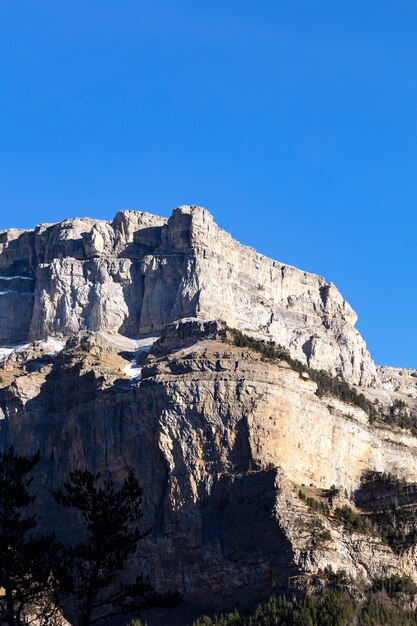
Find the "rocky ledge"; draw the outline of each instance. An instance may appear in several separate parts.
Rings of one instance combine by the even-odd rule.
[[[323,576],[323,572],[344,570],[365,585],[375,578],[401,572],[417,580],[417,408],[415,371],[375,366],[354,326],[357,317],[331,282],[267,258],[238,243],[215,225],[209,212],[198,207],[178,207],[168,220],[143,213],[120,211],[112,222],[78,219],[38,227],[33,231],[3,231],[0,235],[0,443],[3,450],[12,445],[23,455],[41,450],[41,470],[36,477],[38,515],[43,529],[55,528],[61,538],[71,541],[72,518],[64,519],[49,495],[74,468],[87,467],[120,480],[133,467],[144,489],[144,527],[152,529],[128,567],[148,574],[156,589],[178,588],[185,600],[169,623],[182,623],[195,613],[249,604],[285,586],[304,587]]]
[[[376,369],[363,341],[355,327],[356,315],[334,285],[321,277],[270,259],[239,243],[215,224],[209,212],[201,207],[183,206],[175,209],[169,219],[132,211],[120,211],[112,221],[71,219],[52,225],[40,225],[32,231],[9,230],[0,232],[0,346],[42,339],[53,335],[68,336],[81,330],[101,331],[135,337],[144,333],[159,333],[167,323],[186,317],[198,317],[208,320],[224,320],[231,326],[265,339],[270,339],[288,348],[294,356],[314,368],[329,370],[350,382],[366,386],[374,384],[377,379]]]

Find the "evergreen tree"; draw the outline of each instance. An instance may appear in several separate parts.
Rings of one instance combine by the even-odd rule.
[[[0,621],[11,626],[26,624],[28,615],[37,620],[38,626],[47,625],[52,626],[57,615],[57,608],[54,601],[60,547],[55,541],[53,535],[43,536],[32,534],[37,525],[35,514],[28,514],[28,509],[36,499],[28,490],[33,479],[30,474],[39,461],[39,453],[26,457],[17,455],[11,447],[7,453],[0,453],[0,587],[4,589],[0,599]]]
[[[131,471],[119,489],[115,486],[112,480],[102,480],[99,473],[95,474],[87,470],[77,470],[72,472],[63,489],[53,493],[57,502],[79,512],[83,525],[83,539],[67,551],[70,563],[70,582],[67,590],[71,598],[78,626],[89,626],[99,621],[135,612],[139,614],[142,610],[151,606],[168,606],[178,601],[177,594],[158,595],[153,589],[147,580],[140,576],[131,584],[122,584],[116,579],[125,566],[128,556],[136,551],[138,542],[148,533],[139,531],[138,523],[142,515],[142,493],[137,480]]]

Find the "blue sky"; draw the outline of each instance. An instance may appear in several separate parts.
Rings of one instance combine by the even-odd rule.
[[[268,0],[171,0],[61,0],[1,0],[0,11],[0,228],[26,227],[71,216],[112,217],[119,208],[145,210],[166,215],[178,204],[200,204],[211,210],[217,222],[239,240],[276,259],[322,275],[335,283],[359,314],[358,325],[376,362],[417,368],[416,280],[417,264],[417,6],[416,1]]]

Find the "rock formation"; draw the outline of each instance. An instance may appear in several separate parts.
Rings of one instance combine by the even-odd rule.
[[[160,332],[167,323],[186,317],[197,317],[208,320],[224,320],[231,326],[287,346],[294,356],[315,368],[328,370],[355,384],[370,385],[376,380],[376,370],[364,343],[355,327],[356,315],[333,284],[320,277],[272,260],[239,243],[216,225],[208,211],[199,207],[178,207],[168,220],[145,213],[120,211],[111,223],[88,219],[70,219],[58,224],[38,226],[34,231],[3,231],[0,235],[0,342],[4,344],[44,338],[53,334],[68,336],[81,330],[105,331],[134,337],[141,333]]]
[[[269,259],[238,243],[214,224],[211,214],[199,207],[178,207],[168,220],[143,213],[120,211],[111,222],[78,218],[28,231],[3,231],[0,235],[0,444],[5,448],[12,444],[22,453],[41,451],[42,470],[36,478],[42,525],[57,527],[63,537],[71,535],[71,520],[63,520],[49,493],[60,485],[71,469],[85,466],[121,478],[130,466],[136,470],[146,495],[144,524],[152,530],[131,567],[143,570],[158,588],[178,588],[185,596],[184,610],[218,608],[219,594],[225,607],[258,599],[287,581],[313,576],[329,565],[364,580],[401,571],[417,579],[416,546],[399,551],[379,531],[376,517],[373,532],[349,532],[331,511],[346,505],[372,518],[375,482],[366,483],[366,476],[389,476],[408,485],[406,510],[414,510],[413,486],[417,481],[417,437],[408,429],[394,424],[395,410],[409,418],[417,407],[416,371],[376,368],[355,326],[356,316],[336,288],[322,278]],[[390,412],[392,420],[372,419],[366,410],[330,393],[317,395],[317,384],[308,372],[319,368],[339,377],[365,396],[365,408],[373,402],[380,412]],[[249,347],[237,346],[227,326],[258,340],[273,341],[288,350],[288,359],[268,359]],[[328,514],[308,505],[307,497],[328,503]],[[381,489],[379,498],[406,498]]]

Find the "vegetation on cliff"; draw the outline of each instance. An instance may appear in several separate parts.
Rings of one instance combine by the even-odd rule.
[[[355,493],[356,509],[347,503],[332,509],[331,502],[333,497],[338,493],[338,489],[326,490],[317,490],[317,498],[307,494],[304,488],[299,488],[297,492],[298,496],[313,511],[326,516],[330,522],[335,522],[342,524],[345,532],[373,535],[378,535],[381,540],[390,547],[395,554],[400,555],[407,549],[417,544],[417,485],[408,483],[401,479],[386,473],[366,472],[363,477],[362,487]]]
[[[120,575],[125,567],[128,557],[136,551],[138,542],[148,533],[140,530],[138,525],[142,515],[142,491],[134,474],[130,472],[121,485],[117,487],[111,479],[103,480],[99,473],[94,474],[88,470],[75,470],[61,489],[53,493],[55,500],[76,513],[73,519],[75,536],[81,540],[66,547],[57,543],[53,534],[47,536],[33,535],[38,522],[31,508],[36,496],[29,491],[33,478],[31,474],[40,459],[39,453],[27,457],[17,455],[11,447],[7,453],[0,453],[0,622],[12,626],[23,626],[33,622],[40,626],[54,626],[60,624],[60,609],[68,612],[72,623],[77,626],[86,626],[153,607],[167,607],[175,605],[180,599],[176,593],[162,595],[155,592],[147,579],[139,574],[133,582],[126,583],[120,582]]]
[[[306,375],[317,384],[316,394],[319,398],[328,395],[335,396],[342,401],[362,409],[367,413],[372,423],[378,420],[383,423],[411,431],[412,435],[417,436],[417,412],[409,408],[403,400],[396,399],[388,411],[384,411],[378,402],[369,400],[364,394],[359,392],[352,386],[338,376],[332,376],[329,372],[309,367],[300,361],[291,357],[289,351],[283,347],[272,342],[267,342],[256,339],[234,328],[225,327],[235,346],[252,349],[262,355],[265,359],[273,361],[284,361],[296,372]]]
[[[404,551],[417,543],[417,518],[416,514],[417,496],[417,484],[410,483],[389,473],[367,471],[363,476],[361,488],[356,492],[355,497],[357,505],[367,512],[364,518],[366,522],[396,554],[400,554]]]
[[[388,412],[384,411],[377,401],[372,402],[348,383],[337,376],[333,376],[328,372],[309,367],[300,361],[291,357],[289,351],[277,344],[256,339],[236,329],[227,327],[227,330],[236,346],[248,348],[262,355],[265,359],[273,361],[284,361],[296,372],[306,375],[317,384],[316,396],[321,397],[328,395],[332,395],[347,403],[362,409],[368,414],[370,421],[374,422],[378,419],[385,424],[394,425],[400,428],[410,430],[413,435],[417,437],[417,413],[409,408],[403,400],[396,399],[393,403]]]
[[[414,436],[417,436],[417,415],[416,411],[413,411],[408,408],[403,400],[396,399],[390,408],[389,412],[382,416],[382,420],[386,423],[391,425],[395,425],[401,428],[410,430]]]
[[[305,502],[313,511],[319,512],[325,515],[330,515],[330,510],[327,502],[322,501],[312,497],[306,495],[302,489],[299,489],[298,494],[299,498]]]
[[[82,520],[82,540],[65,551],[69,565],[67,573],[67,584],[63,587],[64,601],[69,599],[72,606],[76,607],[76,625],[81,626],[88,626],[102,620],[108,620],[153,606],[161,606],[173,604],[178,600],[175,594],[163,595],[157,594],[147,579],[139,574],[132,583],[126,584],[120,583],[118,575],[125,567],[128,557],[136,551],[137,543],[148,533],[139,531],[138,523],[142,516],[142,491],[134,474],[130,471],[120,487],[116,487],[112,479],[103,480],[99,473],[95,474],[87,470],[77,470],[72,472],[63,489],[53,493],[57,502],[77,512]]]
[[[358,626],[417,626],[417,610],[411,608],[416,594],[416,586],[410,579],[397,576],[376,581],[373,588],[361,595],[355,590],[341,588],[337,589],[325,588],[316,593],[311,593],[300,596],[292,595],[281,595],[273,597],[268,601],[259,605],[252,613],[243,614],[236,611],[211,617],[203,616],[193,622],[193,626],[350,626],[354,624]]]
[[[336,376],[334,376],[323,370],[317,370],[309,367],[298,360],[291,357],[288,350],[272,342],[265,342],[249,336],[236,329],[230,328],[226,328],[232,338],[234,346],[248,348],[259,353],[266,359],[273,361],[285,361],[292,369],[300,374],[305,374],[313,381],[317,384],[317,396],[322,397],[326,395],[333,395],[343,401],[363,409],[369,416],[371,420],[375,419],[378,414],[375,404],[366,398],[363,394],[358,392],[355,388]]]
[[[17,455],[12,447],[7,453],[0,453],[0,622],[12,626],[26,625],[29,614],[39,626],[53,626],[58,611],[54,596],[58,589],[57,579],[62,575],[61,562],[62,551],[60,545],[56,542],[53,534],[45,535],[35,534],[37,523],[36,516],[27,512],[36,497],[29,489],[33,479],[31,474],[39,461],[39,453],[26,457]]]

